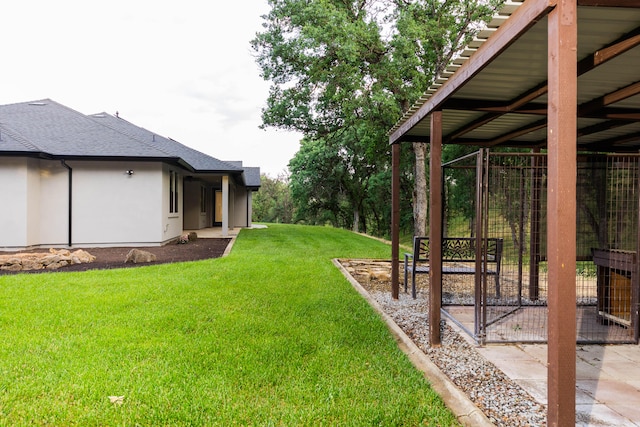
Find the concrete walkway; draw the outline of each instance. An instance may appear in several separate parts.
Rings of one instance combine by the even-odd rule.
[[[250,227],[243,227],[229,228],[228,232],[226,236],[223,235],[222,227],[212,227],[195,230],[183,230],[183,234],[187,234],[190,232],[194,232],[201,238],[221,238],[226,237],[231,238],[235,238],[243,228],[248,229],[263,229],[268,227],[266,225],[258,224],[254,224]]]
[[[228,231],[227,236],[223,236],[223,232],[222,227],[212,227],[208,228],[194,230],[183,230],[183,234],[187,234],[190,232],[195,232],[199,238],[221,238],[225,237],[232,238],[237,237],[238,233],[240,232],[241,228],[230,228]]]
[[[194,230],[183,230],[183,234],[187,234],[191,232],[195,232],[199,238],[230,238],[231,240],[224,253],[223,256],[227,256],[232,249],[236,239],[239,233],[243,228],[230,228],[225,236],[223,232],[222,227],[212,227],[208,228]],[[249,229],[263,229],[268,227],[265,225],[257,224],[253,224]]]
[[[640,426],[640,345],[582,345],[577,347],[576,384],[576,426]],[[510,378],[519,384],[534,398],[542,404],[547,405],[547,345],[539,344],[502,345],[492,344],[476,349]]]

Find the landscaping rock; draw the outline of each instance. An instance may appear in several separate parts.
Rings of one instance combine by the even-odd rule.
[[[14,263],[8,262],[6,263],[1,265],[0,268],[1,270],[12,271],[20,271],[22,270],[22,266],[21,263]]]
[[[73,262],[73,264],[90,263],[95,261],[96,259],[97,258],[88,252],[81,249],[79,249],[70,254],[71,259]]]
[[[126,256],[125,263],[147,263],[156,261],[156,256],[152,253],[143,250],[137,249],[132,249]]]
[[[0,270],[9,271],[24,271],[41,270],[45,269],[50,270],[54,270],[68,265],[84,263],[91,263],[97,258],[84,250],[78,250],[73,253],[66,249],[58,250],[50,248],[49,253],[22,253],[7,255],[0,255]]]

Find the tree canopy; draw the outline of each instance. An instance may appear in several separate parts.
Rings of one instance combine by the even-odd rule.
[[[263,126],[300,131],[305,135],[300,150],[290,162],[292,194],[300,216],[332,217],[337,225],[350,226],[360,231],[372,227],[382,234],[388,233],[389,213],[380,207],[390,199],[379,190],[384,187],[390,192],[390,150],[387,132],[422,94],[460,46],[466,42],[481,19],[491,15],[498,2],[481,0],[268,0],[272,10],[262,18],[264,28],[251,43],[264,78],[272,83],[262,116]],[[424,175],[424,169],[416,169],[406,154],[403,158],[403,192],[410,195],[417,175]],[[418,191],[427,192],[423,183]],[[347,215],[350,220],[337,220]],[[321,210],[330,211],[318,216]]]

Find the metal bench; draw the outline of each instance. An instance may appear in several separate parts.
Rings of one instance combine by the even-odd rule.
[[[442,274],[474,275],[476,271],[475,265],[476,257],[476,238],[448,237],[442,239]],[[408,276],[411,275],[412,295],[416,299],[415,274],[428,274],[430,270],[430,259],[429,237],[414,237],[413,253],[404,253],[404,289],[407,293]],[[486,274],[495,277],[497,296],[500,292],[500,272],[503,244],[503,238],[487,238],[486,261],[482,263],[482,268],[487,265]]]

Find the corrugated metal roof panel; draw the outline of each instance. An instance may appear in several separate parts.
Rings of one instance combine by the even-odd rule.
[[[532,21],[517,38],[512,39],[474,74],[468,74],[467,57],[457,57],[447,69],[448,73],[439,77],[429,91],[434,97],[427,100],[422,99],[391,129],[392,141],[405,137],[428,140],[430,133],[429,118],[430,108],[443,107],[443,130],[445,142],[450,135],[459,135],[460,141],[478,140],[481,144],[492,146],[498,136],[510,134],[527,125],[532,126],[529,133],[516,136],[511,141],[516,145],[546,141],[545,129],[536,125],[546,118],[547,95],[545,91],[547,75],[547,19],[521,12],[520,16],[530,16]],[[597,142],[618,138],[621,142],[624,137],[638,131],[634,121],[640,117],[640,84],[637,71],[640,67],[640,49],[637,45],[640,34],[640,4],[630,7],[596,7],[596,2],[588,2],[578,8],[578,60],[588,60],[598,66],[583,69],[578,81],[579,129],[585,129],[578,142],[586,147]],[[491,29],[483,30],[470,44],[471,49],[463,50],[465,55],[472,55],[476,51],[487,51],[482,36],[494,37],[501,30]],[[628,126],[620,126],[617,122],[605,129],[591,128],[599,114],[601,118],[629,120]],[[609,54],[605,48],[626,35],[626,43],[616,47],[622,54],[601,64],[601,59]],[[509,15],[527,3],[508,1],[499,15]],[[504,26],[507,21],[500,17],[491,20],[490,26]],[[544,12],[545,2],[533,2],[528,11],[537,8]],[[493,117],[478,125],[471,125],[480,118],[488,116],[492,110]],[[536,96],[521,102],[524,95],[537,88]],[[438,91],[447,87],[447,98],[438,95]],[[509,105],[522,109],[522,113],[510,110]],[[619,2],[618,6],[631,6],[632,2]],[[623,146],[628,149],[632,143],[625,141]],[[449,82],[453,78],[456,83],[455,89]],[[456,78],[459,73],[464,73],[462,78]],[[625,95],[618,93],[625,88]],[[640,142],[634,148],[640,149]]]

